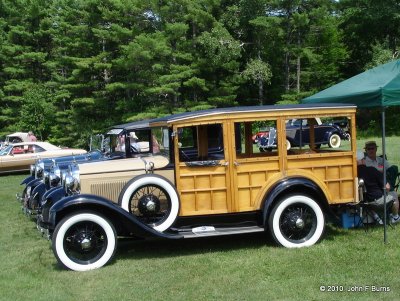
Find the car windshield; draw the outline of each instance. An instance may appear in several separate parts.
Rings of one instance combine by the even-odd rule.
[[[0,156],[4,156],[10,153],[11,148],[12,150],[12,145],[10,145],[6,147],[5,148],[0,150]]]
[[[159,154],[165,156],[169,159],[170,143],[170,139],[169,132],[168,128],[156,127],[151,129],[152,137],[151,135],[152,143],[152,148],[153,154]]]

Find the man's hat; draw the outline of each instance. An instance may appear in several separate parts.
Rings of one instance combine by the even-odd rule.
[[[365,145],[364,149],[366,149],[370,147],[376,147],[377,149],[377,145],[375,141],[369,141],[365,143]]]

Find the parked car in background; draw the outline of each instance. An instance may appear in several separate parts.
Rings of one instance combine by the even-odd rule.
[[[34,216],[40,208],[42,198],[48,191],[58,187],[61,183],[61,173],[68,168],[71,163],[91,163],[99,161],[114,161],[118,159],[128,158],[139,155],[132,150],[130,143],[130,137],[134,134],[137,139],[142,141],[137,141],[141,157],[149,153],[149,143],[145,141],[147,137],[148,127],[148,121],[141,121],[117,125],[110,128],[105,135],[95,135],[90,138],[90,147],[91,151],[83,155],[66,156],[48,159],[38,159],[35,164],[31,166],[31,175],[24,179],[21,184],[25,186],[22,192],[16,195],[17,199],[22,203],[22,208],[25,213],[30,216]],[[50,172],[54,175],[50,178]]]
[[[16,132],[8,135],[6,135],[5,144],[6,145],[10,144],[11,143],[29,142],[30,142],[28,132]]]
[[[350,140],[350,135],[348,131],[347,124],[345,126],[343,120],[340,123],[328,122],[323,123],[320,118],[315,118],[313,119],[290,119],[286,121],[286,149],[288,150],[294,147],[302,147],[310,144],[311,139],[310,136],[310,126],[314,128],[313,132],[314,138],[314,148],[319,148],[323,145],[327,145],[331,148],[339,148],[341,144],[342,140]],[[275,147],[276,147],[276,141],[275,128],[267,128],[269,129],[257,133],[257,142],[258,146],[261,151],[268,151]],[[270,142],[270,136],[275,140]],[[270,129],[274,132],[270,135]]]
[[[51,158],[69,155],[74,155],[85,154],[87,151],[83,149],[63,148],[53,145],[47,142],[24,142],[18,143],[11,144],[0,150],[0,173],[8,173],[22,171],[30,171],[30,165],[34,163],[37,159],[44,158]]]
[[[316,127],[312,125],[315,117],[340,116],[349,120],[351,132],[355,134],[355,117],[356,107],[351,105],[322,105],[311,105],[239,107],[190,112],[167,116],[149,122],[150,131],[145,141],[149,142],[149,155],[123,159],[115,162],[105,161],[90,163],[72,164],[61,175],[62,186],[43,197],[43,206],[38,216],[38,228],[52,240],[52,249],[60,265],[72,270],[81,271],[99,268],[111,260],[117,248],[117,237],[181,239],[211,236],[242,234],[266,231],[279,245],[290,248],[311,246],[319,241],[323,234],[327,219],[335,221],[344,205],[359,202],[355,141],[337,148],[315,149]],[[286,150],[286,124],[289,119],[308,120],[310,143],[301,148]],[[276,130],[276,147],[267,152],[262,152],[253,145],[251,138],[255,123],[264,124]]]
[[[290,149],[291,147],[309,145],[311,140],[310,137],[310,127],[314,127],[314,134],[315,138],[314,140],[315,148],[318,148],[325,144],[332,148],[339,148],[341,144],[342,139],[348,140],[348,136],[344,130],[336,124],[328,123],[323,123],[319,117],[314,119],[295,119],[289,120],[286,126],[287,149]]]
[[[257,133],[252,136],[252,140],[254,144],[257,144],[259,142],[260,138],[265,137],[267,137],[269,133],[269,128],[265,127],[261,127]]]

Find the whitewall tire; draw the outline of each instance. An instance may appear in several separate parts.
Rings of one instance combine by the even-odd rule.
[[[273,209],[268,219],[268,225],[272,238],[280,245],[289,248],[295,248],[311,246],[318,242],[322,235],[325,227],[325,218],[320,206],[316,201],[309,197],[304,195],[291,195],[280,200]]]
[[[179,199],[178,194],[174,186],[169,181],[162,177],[157,175],[151,174],[136,177],[129,181],[123,189],[119,198],[119,205],[125,210],[135,215],[138,219],[152,227],[157,231],[162,232],[168,229],[175,221],[178,215],[179,209]]]
[[[79,211],[66,217],[59,222],[56,227],[52,237],[52,249],[59,263],[68,269],[76,271],[85,271],[99,268],[105,265],[111,260],[115,253],[117,245],[117,237],[115,229],[112,223],[107,219],[98,213],[89,211]]]
[[[339,135],[337,134],[332,134],[329,139],[329,147],[332,148],[339,148],[341,144],[341,139]]]

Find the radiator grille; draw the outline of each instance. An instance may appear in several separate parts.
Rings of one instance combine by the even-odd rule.
[[[128,181],[116,181],[112,182],[107,182],[91,184],[91,193],[97,195],[104,197],[116,203],[118,202],[118,198],[124,186],[127,182]]]

